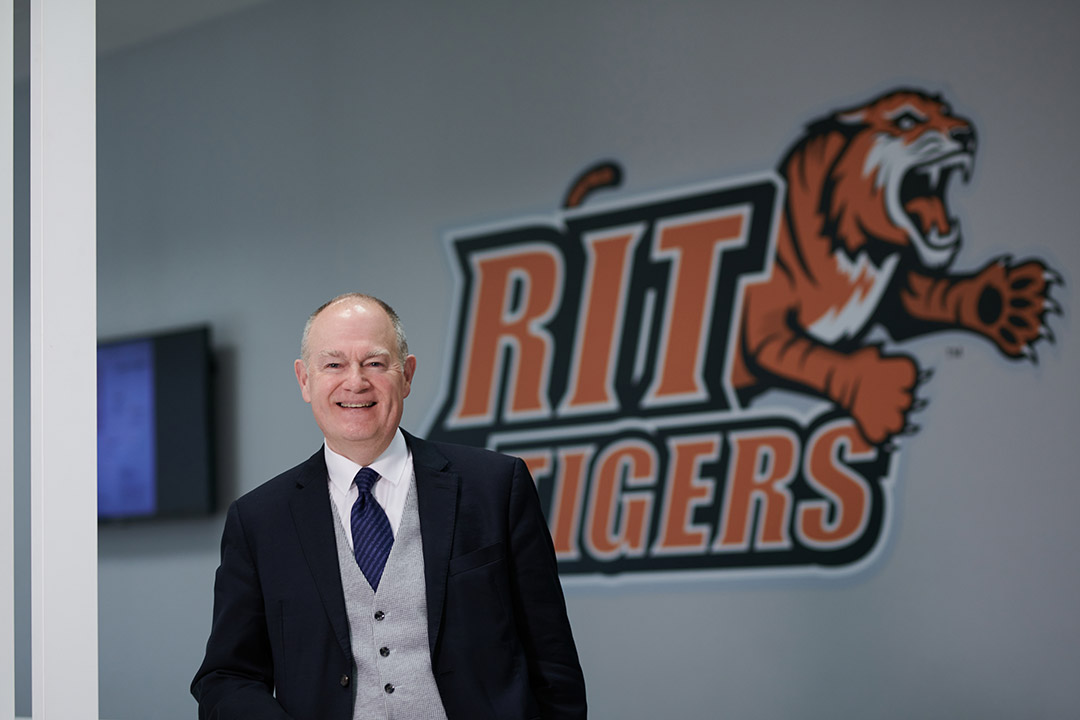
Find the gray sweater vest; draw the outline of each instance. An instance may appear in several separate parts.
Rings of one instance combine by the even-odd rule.
[[[373,592],[356,563],[337,512],[333,513],[342,582],[349,624],[354,666],[354,720],[375,718],[389,720],[447,720],[432,670],[429,647],[424,568],[415,483],[413,476],[397,534],[377,591]]]

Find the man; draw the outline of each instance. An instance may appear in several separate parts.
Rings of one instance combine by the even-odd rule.
[[[483,450],[421,440],[398,429],[416,366],[395,312],[378,298],[352,293],[331,300],[308,319],[295,369],[302,394],[325,438],[324,446],[309,459],[237,500],[228,510],[215,586],[214,619],[204,661],[191,685],[202,718],[325,720],[380,718],[465,720],[586,717],[584,682],[565,609],[553,548],[531,478],[522,460]]]

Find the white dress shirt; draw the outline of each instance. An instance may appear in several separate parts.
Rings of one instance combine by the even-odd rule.
[[[380,475],[371,492],[386,514],[393,533],[397,535],[413,472],[412,455],[399,428],[387,449],[368,466]],[[342,523],[348,543],[352,548],[351,527],[351,510],[358,496],[358,491],[354,483],[355,474],[363,467],[330,449],[324,440],[324,455],[328,471],[328,482],[331,498]]]

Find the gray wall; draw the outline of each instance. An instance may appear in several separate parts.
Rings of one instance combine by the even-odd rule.
[[[1080,276],[1076,171],[1080,10],[1069,2],[791,2],[400,3],[276,2],[102,60],[99,66],[99,325],[103,337],[209,321],[219,357],[222,500],[227,501],[309,455],[320,439],[291,376],[301,323],[312,308],[341,290],[360,289],[388,298],[405,321],[420,368],[403,424],[419,429],[438,397],[454,287],[442,234],[461,226],[553,211],[572,176],[595,159],[614,156],[628,172],[620,197],[772,169],[807,120],[907,82],[942,92],[979,127],[981,146],[974,179],[954,193],[967,238],[956,267],[973,269],[1002,253],[1043,257],[1073,284]],[[871,570],[849,579],[811,582],[727,581],[718,577],[568,584],[568,600],[596,718],[1064,717],[1076,712],[1080,648],[1077,483],[1080,360],[1069,285],[1058,291],[1066,312],[1038,365],[1007,363],[984,341],[967,336],[937,337],[906,344],[936,370],[920,434],[906,441],[896,489],[896,522],[886,556]],[[194,717],[187,689],[209,630],[212,581],[223,514],[208,520],[101,528],[100,540],[101,715],[115,720]],[[21,633],[20,713],[29,707],[27,635]]]

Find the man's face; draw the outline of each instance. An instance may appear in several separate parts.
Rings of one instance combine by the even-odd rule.
[[[295,371],[304,401],[311,404],[314,418],[332,450],[366,466],[387,448],[400,422],[404,399],[408,396],[416,364],[415,356],[410,355],[402,361],[398,357],[397,337],[391,322],[380,306],[369,302],[346,299],[324,309],[313,321],[308,336],[308,358],[295,361]]]

